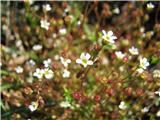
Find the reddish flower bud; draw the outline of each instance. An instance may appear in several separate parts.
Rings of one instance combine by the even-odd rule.
[[[128,62],[128,57],[124,57],[123,60],[124,62]]]
[[[131,96],[132,92],[132,88],[130,87],[129,87],[125,89],[125,93],[129,96]]]
[[[43,99],[39,99],[41,100],[38,100],[38,103],[40,107],[43,107],[45,103]]]
[[[114,96],[115,93],[113,89],[111,87],[110,89],[106,89],[106,93],[110,96]]]
[[[116,56],[113,52],[113,54],[111,54],[111,58],[113,59],[117,57]]]
[[[142,96],[144,92],[142,88],[141,90],[140,88],[136,90],[136,95],[138,96]]]
[[[107,82],[108,83],[113,83],[113,80],[112,79],[108,79]]]
[[[79,99],[81,98],[81,94],[78,92],[74,92],[72,95],[74,99],[80,100]]]
[[[94,99],[97,103],[98,102],[101,100],[101,96],[100,95],[96,95],[95,97],[94,95]]]
[[[24,101],[24,106],[27,107],[29,106],[30,102],[27,100]]]

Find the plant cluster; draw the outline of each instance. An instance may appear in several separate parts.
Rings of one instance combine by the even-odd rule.
[[[30,0],[25,0],[21,2],[2,2],[2,25],[1,29],[2,33],[1,38],[1,99],[0,103],[2,110],[2,119],[25,120],[104,120],[133,120],[140,119],[156,120],[160,119],[160,18],[160,2],[148,2],[144,1],[138,2],[112,2],[96,1],[92,2],[78,1],[61,2],[51,1],[41,2]]]

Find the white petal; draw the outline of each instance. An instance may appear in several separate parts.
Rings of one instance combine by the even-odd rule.
[[[141,74],[141,72],[142,74],[144,70],[142,68],[138,68],[140,69],[137,69],[137,72]]]
[[[112,30],[111,32],[110,30],[107,34],[110,36],[114,35],[113,34]]]
[[[89,57],[91,57],[89,53],[86,53],[85,57],[87,60],[91,58]]]
[[[90,60],[88,61],[87,62],[88,65],[93,65],[93,61]]]
[[[102,32],[104,36],[107,35],[105,30],[102,30]]]
[[[113,39],[113,40],[118,38],[116,36],[112,36],[111,39]]]
[[[81,59],[85,58],[85,53],[81,53],[80,57]]]
[[[76,63],[81,64],[82,62],[82,60],[80,59],[76,59]]]
[[[71,63],[71,60],[69,59],[67,59],[67,63]]]

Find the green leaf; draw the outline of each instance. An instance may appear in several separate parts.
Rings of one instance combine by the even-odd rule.
[[[71,103],[73,100],[72,96],[71,95],[71,90],[70,90],[66,88],[64,88],[64,94],[65,100]]]
[[[154,64],[155,64],[155,65],[159,63],[160,63],[160,59],[155,55],[153,55],[153,57],[152,55],[150,60],[151,62],[149,63]]]
[[[95,31],[90,31],[94,29],[91,29],[88,25],[84,24],[83,29],[84,27],[84,32],[85,32],[89,40],[93,41],[91,42],[96,42],[97,39],[95,35],[96,34]]]
[[[0,90],[0,92],[4,90],[8,89],[12,87],[12,84],[2,84]]]

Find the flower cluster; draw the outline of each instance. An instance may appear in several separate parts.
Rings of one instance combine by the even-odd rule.
[[[147,1],[139,2],[124,2],[123,5],[118,2],[106,2],[98,1],[91,3],[69,1],[55,2],[49,1],[43,2],[31,0],[26,0],[19,2],[12,2],[11,6],[9,2],[2,2],[2,29],[1,58],[0,62],[1,72],[1,97],[2,119],[49,119],[66,120],[71,119],[96,120],[109,118],[117,120],[122,119],[126,120],[133,119],[142,119],[144,118],[154,120],[159,119],[160,115],[160,83],[160,60],[159,55],[160,35],[159,12],[159,6],[158,2]],[[17,5],[22,7],[11,7]]]

